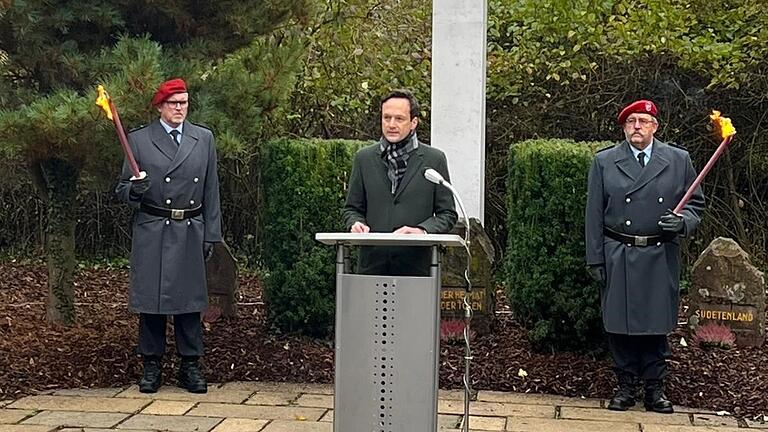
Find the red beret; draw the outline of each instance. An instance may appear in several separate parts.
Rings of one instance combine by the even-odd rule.
[[[186,84],[183,80],[176,78],[178,79],[173,79],[163,82],[158,88],[155,94],[152,99],[151,105],[156,106],[163,102],[169,97],[174,94],[187,92]]]
[[[623,124],[629,116],[630,114],[637,113],[642,113],[649,114],[657,118],[657,107],[652,101],[648,100],[639,100],[632,103],[627,106],[620,112],[618,116],[618,120],[619,124]]]

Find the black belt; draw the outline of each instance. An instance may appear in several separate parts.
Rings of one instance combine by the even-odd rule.
[[[186,218],[191,218],[202,214],[202,205],[191,209],[173,209],[160,207],[141,202],[140,206],[140,210],[151,215],[177,220],[182,220]]]
[[[642,236],[630,235],[614,231],[609,228],[604,228],[603,234],[615,240],[628,245],[643,247],[652,245],[656,245],[674,240],[676,238],[676,234],[668,233],[658,235]]]

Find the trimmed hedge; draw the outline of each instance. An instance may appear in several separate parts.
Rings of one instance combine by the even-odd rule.
[[[550,348],[572,350],[590,349],[599,345],[603,339],[600,312],[599,287],[588,275],[585,263],[584,219],[587,189],[587,175],[595,149],[612,143],[579,143],[569,140],[548,139],[526,141],[512,145],[509,153],[507,187],[507,217],[508,239],[505,266],[506,292],[512,308],[521,322],[529,329],[531,342],[539,349]]]
[[[335,305],[334,248],[319,244],[314,238],[316,232],[343,231],[340,211],[344,203],[351,166],[355,152],[368,143],[344,140],[280,139],[267,143],[262,159],[261,177],[263,188],[261,241],[263,265],[269,270],[264,281],[264,293],[270,321],[278,329],[292,332],[297,331],[314,336],[324,336],[332,330]]]

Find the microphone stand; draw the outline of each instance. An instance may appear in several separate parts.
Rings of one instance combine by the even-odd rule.
[[[473,392],[471,388],[470,365],[473,358],[471,351],[470,338],[470,326],[472,315],[472,310],[469,298],[472,286],[470,278],[471,257],[470,246],[470,222],[463,203],[456,189],[448,182],[434,169],[429,168],[424,171],[424,175],[429,181],[447,188],[455,198],[458,203],[465,220],[465,225],[464,246],[467,257],[466,267],[464,272],[465,286],[465,293],[463,299],[465,324],[463,334],[465,346],[465,367],[463,379],[464,391],[464,416],[460,427],[463,432],[469,432],[469,408],[471,396]]]

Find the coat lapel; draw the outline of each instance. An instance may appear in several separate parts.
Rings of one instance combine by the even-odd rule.
[[[182,141],[178,148],[178,150],[173,161],[168,169],[166,174],[171,172],[180,166],[192,152],[197,144],[200,136],[197,134],[197,130],[194,126],[185,121],[182,134]],[[173,145],[172,141],[170,145]]]
[[[624,141],[620,146],[618,150],[615,162],[619,170],[634,181],[640,176],[642,168],[634,158],[628,142]]]
[[[177,153],[178,146],[174,144],[170,135],[166,133],[159,120],[157,120],[150,124],[150,135],[153,145],[165,156],[172,161]]]
[[[669,164],[668,149],[667,145],[655,139],[654,138],[653,149],[650,162],[645,166],[647,167],[641,169],[641,174],[627,192],[627,194],[631,194],[645,185],[654,178],[658,176]]]
[[[420,172],[423,164],[423,159],[422,146],[425,144],[419,143],[419,146],[409,158],[406,171],[396,190],[394,197],[396,199],[402,192],[415,175]]]

